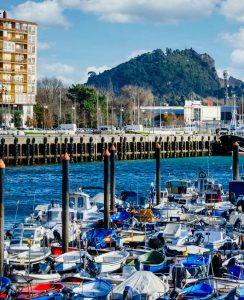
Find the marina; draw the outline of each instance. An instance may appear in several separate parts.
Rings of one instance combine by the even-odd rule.
[[[110,153],[106,150],[103,162],[71,164],[69,155],[65,154],[62,161],[63,167],[59,165],[39,166],[6,169],[5,200],[5,240],[4,263],[3,291],[6,299],[109,299],[135,299],[143,297],[147,299],[229,299],[229,294],[237,295],[242,292],[242,276],[233,277],[234,272],[242,275],[242,213],[240,209],[242,195],[230,203],[229,190],[229,181],[236,188],[232,177],[238,179],[242,169],[243,157],[238,157],[238,146],[234,147],[234,157],[200,157],[161,159],[161,147],[156,143],[155,159],[132,161],[113,161],[116,156],[116,148],[112,147]],[[16,186],[12,185],[11,180],[16,182]]]

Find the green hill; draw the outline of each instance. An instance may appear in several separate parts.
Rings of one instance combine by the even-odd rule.
[[[204,98],[210,96],[223,98],[223,89],[221,85],[221,81],[218,77],[215,67],[215,61],[207,54],[199,54],[192,49],[182,50],[183,51],[167,49],[164,51],[158,49],[151,52],[141,55],[102,73],[97,75],[94,73],[91,74],[87,82],[88,85],[92,85],[100,89],[108,90],[118,96],[125,85],[133,85],[146,88],[150,88],[155,96],[161,98],[165,97],[176,104],[182,103],[185,97],[189,97],[192,92]],[[236,91],[238,93],[244,90],[244,85],[241,81]]]

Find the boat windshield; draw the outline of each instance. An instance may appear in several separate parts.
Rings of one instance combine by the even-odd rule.
[[[187,192],[187,188],[191,187],[191,183],[189,181],[173,180],[171,181],[166,182],[166,187],[169,193],[176,194],[182,194]]]
[[[78,208],[83,208],[84,206],[84,201],[83,197],[78,197]]]
[[[70,197],[69,202],[69,208],[74,208],[75,206],[75,197]]]
[[[47,220],[48,222],[53,221],[57,221],[61,220],[61,211],[48,211],[48,215]]]

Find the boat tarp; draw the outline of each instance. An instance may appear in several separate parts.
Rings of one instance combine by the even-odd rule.
[[[183,252],[187,252],[189,254],[202,255],[207,253],[210,252],[210,249],[198,246],[193,245],[181,246],[174,246],[168,245],[167,248],[172,251],[175,251],[183,253]]]
[[[199,266],[207,266],[209,261],[209,259],[207,257],[195,255],[191,255],[185,258],[180,260],[180,261],[186,268],[190,267]]]
[[[111,215],[110,218],[112,221],[124,221],[130,219],[130,214],[126,211],[122,212],[118,212],[114,214]]]
[[[86,233],[86,237],[88,241],[88,246],[91,246],[96,248],[97,249],[101,249],[105,248],[106,244],[108,240],[116,239],[117,235],[112,229],[92,229]],[[106,241],[105,239],[106,237]]]
[[[136,216],[139,221],[144,222],[155,222],[155,218],[153,213],[151,209],[142,209],[138,212],[137,216]]]
[[[201,299],[205,299],[206,296],[207,297],[208,297],[212,295],[214,291],[212,286],[210,284],[204,283],[200,283],[186,288],[181,290],[179,293],[179,295],[185,295],[193,297],[197,297],[200,299],[201,296]],[[209,299],[210,298],[206,298],[207,299]]]
[[[154,250],[147,253],[143,254],[139,257],[139,258],[142,263],[148,265],[157,265],[162,263],[165,262],[165,256],[161,253],[157,251]]]
[[[149,271],[136,271],[136,272],[123,282],[114,288],[113,293],[112,299],[117,300],[123,299],[123,294],[126,288],[130,287],[134,292],[134,294],[139,294],[139,297],[140,298],[134,297],[131,299],[143,299],[141,297],[145,295],[145,296],[150,297],[151,300],[156,299],[165,293],[169,290],[168,282],[166,280],[165,282],[151,272]]]

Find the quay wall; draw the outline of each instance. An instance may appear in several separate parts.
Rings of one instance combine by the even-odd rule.
[[[168,135],[152,134],[148,135],[138,134],[108,135],[63,135],[44,135],[22,136],[0,136],[0,158],[2,158],[7,166],[16,166],[61,163],[62,155],[67,151],[70,155],[71,162],[85,162],[102,161],[106,148],[110,148],[113,142],[116,148],[117,160],[126,160],[147,159],[154,158],[155,150],[155,144],[158,143],[161,145],[161,158],[186,157],[210,156],[216,153],[217,137],[209,134],[180,135]]]

